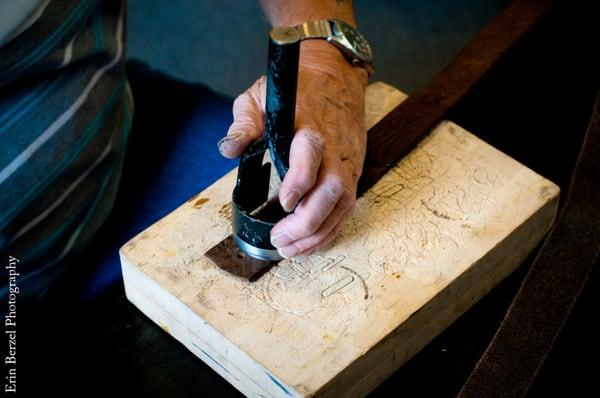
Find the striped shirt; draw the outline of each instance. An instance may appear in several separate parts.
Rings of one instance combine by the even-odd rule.
[[[124,6],[122,0],[67,0],[55,1],[41,0],[30,16],[0,48],[0,251],[6,263],[9,255],[19,259],[20,284],[29,286],[26,295],[36,294],[89,243],[110,212],[118,186],[132,113],[133,100],[124,75]],[[5,284],[1,293],[7,294]]]

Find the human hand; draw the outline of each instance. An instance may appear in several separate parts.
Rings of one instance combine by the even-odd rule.
[[[366,131],[364,117],[364,95],[368,77],[365,69],[351,66],[338,50],[324,41],[305,41],[301,47],[296,106],[295,131],[290,150],[289,169],[280,187],[279,200],[285,211],[293,211],[274,226],[271,232],[271,242],[282,256],[288,258],[300,254],[307,255],[325,247],[336,238],[344,222],[355,208],[357,184],[362,171],[366,145]],[[263,76],[235,100],[233,107],[234,120],[225,137],[219,141],[219,150],[225,157],[232,158],[240,156],[249,143],[263,136],[266,80]]]

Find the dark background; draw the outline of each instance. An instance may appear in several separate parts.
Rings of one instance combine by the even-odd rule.
[[[189,81],[202,82],[219,92],[232,96],[238,95],[266,71],[267,35],[269,26],[256,0],[132,0],[128,0],[128,51],[130,57],[140,59],[172,75]],[[384,81],[408,93],[424,85],[452,59],[468,40],[508,4],[510,0],[354,0],[355,11],[360,29],[370,41],[374,49],[376,72],[372,79]]]

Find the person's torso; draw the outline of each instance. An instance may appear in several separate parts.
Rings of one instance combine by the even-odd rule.
[[[1,0],[1,11],[12,9],[16,22],[1,31],[3,44],[0,48],[0,253],[20,258],[24,278],[51,270],[88,242],[107,216],[114,200],[132,112],[132,99],[127,87],[124,71],[124,34],[125,24],[124,7],[121,0],[72,0],[27,2],[31,8],[17,8],[14,1]]]

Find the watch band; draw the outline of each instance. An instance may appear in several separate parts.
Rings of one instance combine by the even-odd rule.
[[[307,21],[295,27],[300,35],[300,40],[313,39],[325,39],[341,51],[346,59],[353,65],[362,67],[367,71],[369,76],[373,75],[374,69],[372,63],[363,61],[357,57],[349,57],[348,51],[346,51],[339,47],[332,39],[336,36],[332,28],[332,24],[336,21],[327,19],[323,19],[321,20],[317,20]]]
[[[330,21],[325,19],[326,20],[320,20],[308,21],[301,24],[297,26],[302,40],[306,39],[321,38],[326,39],[334,35],[332,30]]]

